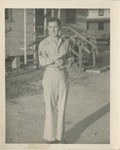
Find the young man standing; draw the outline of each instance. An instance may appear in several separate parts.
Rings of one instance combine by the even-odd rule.
[[[74,61],[74,59],[72,55],[68,39],[64,39],[59,36],[59,32],[61,25],[61,21],[57,18],[50,18],[48,22],[48,26],[49,36],[39,43],[39,61],[41,66],[45,66],[46,68],[45,72],[44,73],[43,82],[44,96],[46,108],[46,115],[44,133],[44,139],[48,141],[50,143],[57,143],[55,142],[61,143],[62,140],[64,135],[65,127],[65,112],[66,104],[68,93],[68,75],[66,70],[66,66],[71,66],[71,65]],[[57,110],[57,129],[55,132],[54,123],[54,118],[55,110]]]

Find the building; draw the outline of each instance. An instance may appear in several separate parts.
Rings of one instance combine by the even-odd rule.
[[[13,56],[24,55],[24,48],[26,48],[28,44],[34,41],[35,40],[34,25],[34,18],[33,13],[34,15],[34,10],[29,9],[26,11],[23,9],[5,9],[5,45],[6,57],[9,56]],[[27,52],[30,53],[32,52]]]
[[[93,30],[95,34],[96,38],[98,41],[103,39],[104,40],[109,38],[110,34],[110,9],[88,9],[87,12],[87,30]]]

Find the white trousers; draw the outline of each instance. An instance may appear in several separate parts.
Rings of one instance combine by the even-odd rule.
[[[66,70],[61,70],[58,68],[54,68],[50,67],[52,68],[46,68],[43,79],[44,98],[45,99],[46,111],[45,125],[44,132],[44,139],[49,140],[47,141],[52,141],[57,139],[58,140],[62,140],[64,134],[65,128],[65,112],[66,104],[68,93],[68,75]],[[54,110],[57,110],[57,124],[56,122],[57,128],[55,132],[54,119],[55,119],[54,115],[56,111]]]

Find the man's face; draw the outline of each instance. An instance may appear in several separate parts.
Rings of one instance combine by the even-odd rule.
[[[59,32],[59,27],[57,22],[50,22],[49,21],[48,26],[49,35],[54,37],[58,36]]]

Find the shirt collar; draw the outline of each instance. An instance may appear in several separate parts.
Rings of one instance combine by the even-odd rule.
[[[62,39],[60,35],[58,42],[58,47],[59,47],[63,39]],[[49,42],[53,41],[51,37],[52,36],[48,36],[48,40]]]

